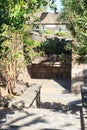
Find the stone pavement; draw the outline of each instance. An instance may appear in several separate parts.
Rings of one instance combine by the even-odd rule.
[[[31,108],[24,111],[25,112],[18,111],[14,111],[14,113],[12,114],[7,114],[7,120],[6,125],[3,125],[2,130],[30,130],[81,130],[80,126],[79,113],[75,113],[73,114],[69,112],[56,111],[45,109],[39,109]]]
[[[60,103],[66,105],[72,104],[74,103],[75,105],[75,102],[80,102],[81,100],[81,94],[72,94],[67,90],[70,90],[70,83],[69,79],[61,79],[63,80],[59,79],[32,79],[31,78],[30,83],[36,83],[41,85],[42,86],[41,93],[41,101],[47,103],[45,102],[49,102],[54,103],[52,102]]]
[[[1,123],[2,125],[1,130],[5,129],[10,130],[81,130],[80,121],[80,116],[79,111],[71,109],[70,110],[65,106],[69,106],[67,105],[72,104],[80,101],[81,97],[81,95],[80,94],[76,95],[74,94],[70,94],[65,88],[65,86],[68,90],[68,80],[67,80],[63,82],[63,80],[45,79],[32,79],[31,78],[30,83],[36,83],[42,85],[41,94],[42,109],[33,108],[25,109],[21,111],[22,110],[14,110],[6,111],[4,114],[4,118],[2,118]]]

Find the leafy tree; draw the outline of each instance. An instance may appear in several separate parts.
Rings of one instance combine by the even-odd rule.
[[[63,16],[62,14],[64,20],[68,21],[69,25],[68,23],[68,27],[72,33],[72,34],[75,39],[75,43],[73,47],[74,54],[75,53],[76,53],[80,55],[80,62],[83,61],[84,61],[85,57],[87,54],[87,42],[86,44],[87,40],[87,0],[66,0],[68,1],[64,0],[60,0],[62,1],[63,8],[64,7],[62,11],[63,12]]]
[[[26,27],[27,29],[28,27],[27,32],[30,27],[30,24],[32,24],[31,18],[34,14],[35,12],[41,8],[42,8],[47,4],[47,0],[0,0],[0,70],[4,75],[8,83],[7,86],[7,90],[10,94],[13,93],[13,90],[15,82],[17,78],[18,73],[22,63],[21,63],[20,57],[22,57],[21,59],[23,59],[23,43],[24,34],[26,31]],[[22,61],[23,63],[23,60]]]

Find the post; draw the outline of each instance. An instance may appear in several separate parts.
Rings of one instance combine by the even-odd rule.
[[[80,118],[81,126],[81,130],[85,130],[84,120],[83,113],[83,108],[81,106],[80,113]]]
[[[40,102],[41,104],[40,97],[40,93],[41,85],[38,89],[36,97],[36,104],[37,108],[40,108]]]

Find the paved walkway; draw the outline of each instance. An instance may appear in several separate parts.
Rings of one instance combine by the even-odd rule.
[[[41,85],[42,86],[41,93],[41,101],[44,102],[55,102],[67,105],[67,104],[72,103],[75,101],[75,102],[80,100],[81,99],[81,95],[79,94],[73,94],[69,93],[68,89],[69,90],[70,83],[69,79],[64,80],[58,79],[31,79],[30,83],[31,82],[32,83],[36,83]]]
[[[80,121],[80,116],[78,111],[72,110],[68,110],[66,106],[69,104],[76,103],[74,102],[80,101],[80,94],[76,95],[74,94],[70,94],[64,87],[68,88],[68,83],[67,79],[65,83],[65,80],[64,82],[60,80],[52,80],[54,79],[47,80],[33,79],[29,82],[31,83],[35,83],[43,85],[42,86],[41,92],[41,96],[42,108],[40,109],[34,108],[24,109],[24,111],[19,111],[15,110],[5,111],[4,113],[4,117],[2,120],[2,128],[1,130],[6,128],[9,130],[81,130]]]

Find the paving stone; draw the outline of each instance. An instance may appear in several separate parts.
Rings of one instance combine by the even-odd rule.
[[[45,108],[42,107],[41,109],[34,108],[24,109],[19,111],[17,110],[12,110],[12,113],[10,110],[10,114],[8,111],[7,113],[4,117],[6,118],[6,121],[3,123],[2,130],[6,127],[9,130],[79,130],[81,129],[80,122],[80,116],[79,112],[67,109],[64,108],[69,104],[69,103],[74,102],[77,100],[80,100],[80,95],[76,95],[68,93],[64,93],[64,91],[66,91],[64,87],[63,89],[63,81],[62,81],[61,85],[59,81],[56,81],[52,79],[48,80],[41,80],[33,79],[29,82],[33,84],[34,83],[40,84],[42,86],[41,93],[41,101],[45,106]],[[26,96],[26,100],[28,100],[29,93],[27,92]],[[51,108],[49,106],[50,104]],[[58,108],[58,109],[56,108],[57,106]]]

